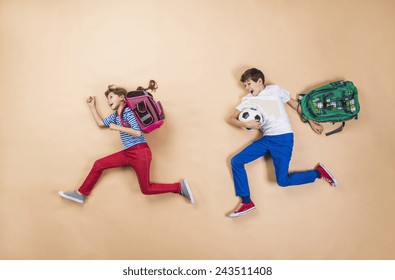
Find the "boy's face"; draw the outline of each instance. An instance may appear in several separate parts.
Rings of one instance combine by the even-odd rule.
[[[109,93],[107,97],[108,105],[109,105],[111,109],[116,110],[118,109],[120,105],[124,103],[124,96],[119,96],[111,92],[112,93]]]
[[[243,83],[245,87],[246,91],[254,96],[256,96],[264,89],[264,85],[261,78],[259,78],[257,82],[255,82],[251,79],[249,79],[245,82]]]

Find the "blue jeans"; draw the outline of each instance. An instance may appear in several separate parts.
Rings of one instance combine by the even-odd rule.
[[[234,182],[237,197],[238,196],[250,196],[250,192],[247,175],[244,165],[266,155],[267,153],[271,153],[275,169],[277,184],[282,187],[305,184],[314,182],[319,175],[319,171],[313,170],[302,172],[297,172],[289,174],[289,165],[293,151],[294,137],[293,133],[286,134],[273,136],[265,136],[255,141],[231,159],[231,163]]]

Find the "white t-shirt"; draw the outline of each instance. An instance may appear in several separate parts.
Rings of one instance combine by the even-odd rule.
[[[242,102],[235,108],[240,111],[246,108],[255,108],[262,114],[263,118],[261,129],[265,135],[279,135],[293,132],[286,112],[284,104],[290,100],[290,94],[287,90],[283,89],[277,85],[269,85],[262,91],[256,96],[249,94],[242,98]]]

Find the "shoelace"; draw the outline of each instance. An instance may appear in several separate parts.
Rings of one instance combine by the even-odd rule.
[[[335,186],[335,182],[332,178],[328,178],[324,176],[323,176],[319,179],[322,179],[328,182],[330,185]]]
[[[323,176],[320,178],[330,183],[332,183],[332,180],[329,179]]]
[[[241,209],[242,209],[244,205],[247,205],[242,203],[241,204],[238,208],[234,213],[238,213],[240,210]]]
[[[319,179],[322,179],[326,181],[331,184],[335,183],[334,182],[334,180],[328,175],[330,174],[324,174],[326,175],[321,174],[321,178]]]

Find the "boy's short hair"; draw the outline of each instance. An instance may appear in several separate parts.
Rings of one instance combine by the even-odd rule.
[[[263,84],[265,84],[265,77],[262,71],[259,70],[255,68],[253,68],[246,70],[242,75],[240,81],[243,83],[250,79],[254,81],[254,82],[258,82],[259,79],[262,79]]]
[[[118,96],[126,96],[127,92],[126,89],[119,87],[117,87],[113,85],[109,85],[108,88],[108,89],[105,93],[106,98],[108,98],[108,95],[111,93],[113,93]]]

